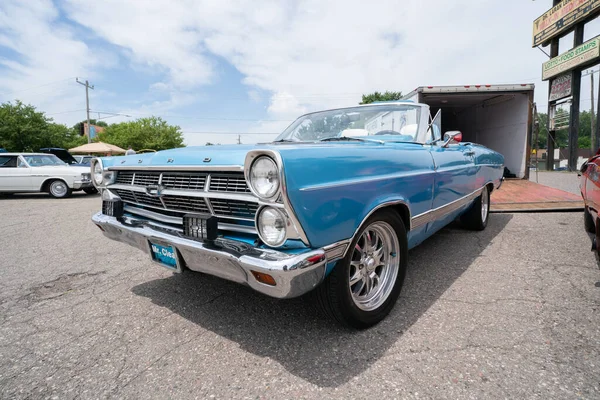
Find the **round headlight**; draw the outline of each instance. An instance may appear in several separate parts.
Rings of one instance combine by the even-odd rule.
[[[262,240],[268,245],[274,247],[282,245],[285,241],[286,237],[286,218],[282,211],[272,207],[263,208],[258,217],[257,226]]]
[[[103,179],[103,170],[102,166],[100,162],[96,161],[93,166],[93,179],[95,184],[98,185],[102,185]]]
[[[270,157],[262,156],[255,161],[250,169],[249,178],[250,184],[257,195],[263,198],[269,198],[275,195],[279,188],[280,183],[279,180],[279,172],[276,164]]]

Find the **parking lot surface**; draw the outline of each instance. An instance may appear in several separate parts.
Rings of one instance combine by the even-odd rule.
[[[0,198],[0,272],[0,398],[227,398],[600,398],[600,270],[590,247],[590,237],[584,232],[582,213],[494,214],[484,232],[466,232],[456,225],[442,231],[410,253],[409,269],[401,297],[389,317],[377,327],[360,332],[343,329],[317,313],[307,298],[279,301],[254,293],[248,288],[204,275],[190,273],[175,275],[150,262],[144,253],[105,238],[89,219],[100,207],[99,196],[76,196],[61,200],[34,195]]]

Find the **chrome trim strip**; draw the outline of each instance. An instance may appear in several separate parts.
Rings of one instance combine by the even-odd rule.
[[[439,207],[420,214],[412,218],[411,223],[413,230],[445,216],[457,210],[471,201],[480,195],[483,189],[483,187],[470,194]]]
[[[116,171],[136,170],[143,171],[190,171],[205,172],[203,171],[230,172],[244,172],[244,166],[234,166],[228,165],[224,166],[212,165],[208,166],[202,165],[189,165],[173,166],[157,165],[143,166],[138,165],[134,166],[112,166],[107,168],[107,170]]]
[[[366,177],[347,180],[340,182],[325,184],[317,185],[301,188],[300,191],[309,191],[339,187],[349,185],[361,184],[361,183],[377,181],[392,179],[415,176],[429,174],[433,174],[437,171],[431,170],[424,172],[425,171],[408,172],[396,173],[374,177]]]
[[[244,201],[254,203],[259,203],[259,199],[250,194],[228,193],[222,192],[190,191],[174,189],[165,189],[161,192],[163,196],[165,195],[169,195],[190,197],[203,198],[210,198],[228,200],[233,200]],[[146,194],[146,186],[140,186],[117,184],[113,184],[107,187],[108,189],[121,190],[127,190]]]
[[[173,224],[182,225],[183,221],[183,218],[170,216],[152,212],[152,211],[143,209],[125,204],[124,207],[124,211],[137,215],[149,218],[169,224]],[[258,234],[255,228],[247,226],[218,222],[218,229],[223,230],[232,231],[250,234]],[[183,232],[183,228],[163,225],[156,223],[153,221],[146,221],[150,224],[155,224],[160,227],[168,229],[171,229]]]
[[[244,171],[246,180],[248,187],[252,190],[249,180],[249,171],[250,167],[256,158],[265,155],[271,157],[277,164],[279,171],[280,186],[278,193],[268,200],[258,198],[258,201],[261,206],[273,206],[277,207],[278,198],[281,197],[283,202],[283,207],[297,235],[290,235],[289,228],[286,233],[286,239],[300,239],[305,245],[310,247],[310,243],[303,229],[289,200],[287,193],[287,186],[285,177],[283,161],[280,153],[272,150],[252,150],[247,153],[245,161],[245,167]],[[260,208],[256,214],[256,220],[260,212]]]
[[[325,253],[327,257],[328,261],[334,261],[342,258],[345,256],[350,240],[343,240],[324,247]]]
[[[168,208],[162,208],[155,206],[142,203],[136,200],[134,204],[142,207],[150,208],[163,211],[177,212],[182,214],[199,212],[200,211],[184,210],[180,210],[182,209],[177,210]],[[212,214],[217,217],[226,219],[246,221],[250,222],[254,222],[256,220],[253,218],[247,218],[227,215],[217,214]],[[123,203],[131,206],[132,203],[123,199]],[[115,192],[114,195],[119,196]]]

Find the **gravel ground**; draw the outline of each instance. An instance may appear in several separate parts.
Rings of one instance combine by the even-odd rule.
[[[536,170],[530,170],[530,181],[535,182],[558,189],[580,195],[581,193],[579,186],[580,180],[578,177],[576,172],[567,172],[557,171],[553,172],[547,171],[538,171],[536,179]]]
[[[452,227],[442,231],[410,253],[409,269],[402,295],[390,316],[382,324],[363,332],[344,330],[315,312],[306,298],[279,301],[256,294],[248,288],[200,274],[173,275],[150,262],[142,252],[105,238],[89,220],[100,204],[98,196],[56,200],[43,196],[16,196],[0,200],[0,228],[2,241],[0,307],[0,397],[8,399],[41,398],[276,398],[585,398],[600,398],[600,274],[580,213],[492,214],[486,231],[474,233]],[[543,232],[561,233],[542,237]]]

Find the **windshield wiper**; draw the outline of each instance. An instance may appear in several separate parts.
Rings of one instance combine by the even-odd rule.
[[[336,141],[354,141],[371,142],[375,143],[384,144],[385,142],[381,140],[369,139],[360,138],[356,137],[346,137],[342,136],[340,137],[331,137],[320,139],[319,142]]]
[[[288,139],[279,139],[281,140],[276,140],[272,142],[274,143],[283,143],[296,142],[296,141]]]

